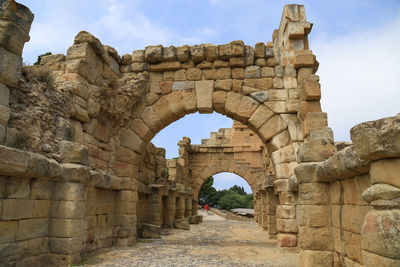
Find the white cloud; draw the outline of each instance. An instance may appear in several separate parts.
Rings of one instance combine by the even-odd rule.
[[[354,32],[349,35],[332,40],[318,37],[311,43],[311,47],[316,55],[320,65],[318,73],[321,79],[322,98],[321,102],[323,111],[328,113],[329,126],[333,129],[336,141],[350,140],[349,130],[355,125],[362,122],[395,115],[400,112],[400,77],[398,67],[400,60],[400,53],[398,47],[400,40],[400,13],[391,23],[379,28],[373,29],[367,32]]]

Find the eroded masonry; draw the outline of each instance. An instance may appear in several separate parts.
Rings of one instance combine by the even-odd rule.
[[[223,45],[206,44],[176,47],[151,46],[120,56],[112,47],[106,46],[88,32],[79,32],[66,54],[43,56],[40,66],[22,66],[23,44],[28,41],[33,15],[27,7],[4,0],[0,5],[0,266],[62,266],[79,262],[82,253],[109,246],[134,244],[137,236],[157,237],[162,227],[186,228],[202,220],[197,214],[197,197],[202,183],[211,175],[221,172],[237,173],[249,183],[254,193],[255,219],[281,247],[298,247],[301,266],[400,266],[400,115],[357,125],[351,131],[352,144],[336,143],[320,105],[321,92],[316,58],[309,49],[308,37],[312,24],[306,21],[304,7],[300,5],[285,5],[279,28],[273,32],[271,43],[258,43],[253,47],[238,41]],[[165,149],[155,147],[150,141],[162,128],[193,112],[224,114],[235,121],[232,129],[222,129],[200,145],[192,145],[187,137],[179,143],[179,159],[165,160]]]

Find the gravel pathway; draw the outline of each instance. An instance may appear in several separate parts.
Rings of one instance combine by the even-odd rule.
[[[285,267],[298,266],[298,256],[296,253],[283,250],[276,247],[276,241],[268,238],[268,234],[264,231],[254,222],[232,221],[221,220],[218,215],[205,214],[204,218],[204,222],[198,225],[192,225],[189,231],[173,229],[174,230],[163,230],[162,238],[156,240],[138,239],[137,244],[133,247],[114,247],[98,250],[83,257],[85,264],[80,266],[118,267],[127,266],[165,267],[172,266],[230,266],[280,266]]]

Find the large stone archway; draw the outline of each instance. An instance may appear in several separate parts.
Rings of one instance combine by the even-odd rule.
[[[30,266],[63,266],[79,262],[81,253],[113,245],[133,245],[137,234],[152,235],[162,226],[170,227],[179,222],[179,227],[188,227],[185,223],[195,213],[194,196],[205,177],[224,170],[236,172],[249,182],[255,194],[256,221],[278,238],[281,247],[299,247],[301,266],[364,265],[398,266],[400,259],[398,247],[398,220],[400,137],[398,116],[361,124],[351,129],[353,144],[334,144],[332,131],[327,127],[327,115],[321,111],[319,77],[315,74],[319,64],[309,48],[308,39],[312,24],[306,21],[304,7],[300,5],[285,5],[279,28],[273,32],[272,42],[255,44],[253,48],[238,40],[224,45],[199,45],[175,47],[151,46],[120,57],[115,49],[104,45],[90,33],[80,32],[65,55],[60,54],[43,57],[40,66],[22,67],[22,49],[28,38],[33,15],[25,6],[6,0],[0,4],[2,37],[0,46],[0,263]],[[154,147],[150,141],[163,128],[186,115],[195,112],[206,113],[217,112],[241,123],[261,139],[261,150],[246,151],[243,144],[229,148],[204,144],[197,150],[185,137],[180,144],[178,159],[166,161],[164,149]],[[252,167],[253,162],[234,156],[246,152],[261,152],[260,167]]]

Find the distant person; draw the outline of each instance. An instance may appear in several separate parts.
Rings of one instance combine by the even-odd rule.
[[[209,207],[208,204],[205,204],[204,208],[208,214]]]

